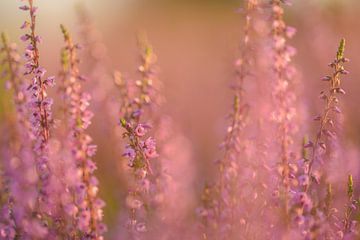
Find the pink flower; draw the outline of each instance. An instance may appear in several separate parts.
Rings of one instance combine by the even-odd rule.
[[[285,30],[286,31],[286,35],[288,38],[292,38],[296,33],[296,29],[292,27],[288,26],[287,26]]]
[[[154,138],[150,137],[146,139],[144,143],[144,147],[147,148],[156,148],[156,142]]]
[[[158,155],[155,148],[151,148],[149,149],[145,149],[145,156],[150,159],[158,157]]]
[[[143,124],[139,124],[135,129],[135,134],[140,137],[144,136],[147,132],[147,130]]]
[[[143,205],[142,201],[138,199],[131,195],[130,195],[128,196],[127,196],[126,200],[126,204],[129,208],[134,209],[138,209]]]
[[[97,150],[97,145],[88,145],[87,148],[87,155],[91,157],[94,156]]]
[[[32,7],[31,11],[33,15],[35,15],[38,9],[37,7]]]

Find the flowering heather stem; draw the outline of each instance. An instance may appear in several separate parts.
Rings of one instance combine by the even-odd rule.
[[[345,40],[341,39],[335,59],[329,65],[333,70],[332,74],[321,79],[329,83],[329,87],[327,91],[321,91],[320,98],[325,101],[325,105],[322,114],[314,118],[315,121],[319,121],[319,128],[316,135],[315,142],[309,141],[303,147],[311,149],[311,156],[305,158],[303,164],[303,169],[304,175],[300,176],[306,180],[303,191],[299,193],[299,201],[302,208],[301,212],[306,221],[306,225],[305,233],[313,239],[322,235],[327,239],[336,234],[343,234],[341,230],[336,233],[337,225],[334,221],[335,217],[335,212],[332,203],[334,197],[332,187],[327,178],[327,172],[322,169],[329,165],[334,149],[330,147],[336,142],[337,134],[337,115],[341,113],[338,104],[338,95],[346,93],[341,87],[341,82],[340,75],[349,73],[344,68],[343,63],[350,61],[344,55]],[[326,197],[321,196],[321,188],[326,188]],[[319,184],[318,189],[313,183]],[[321,225],[322,228],[316,227]],[[314,166],[318,167],[314,170]]]
[[[238,211],[239,207],[238,195],[239,182],[238,173],[242,159],[241,154],[242,144],[240,139],[243,130],[246,126],[246,119],[248,114],[249,106],[244,97],[244,81],[249,77],[254,56],[253,56],[251,40],[251,32],[253,29],[254,14],[258,9],[258,2],[253,0],[248,0],[246,3],[244,34],[241,51],[241,56],[236,62],[236,79],[233,87],[234,95],[232,113],[230,114],[231,122],[227,129],[227,133],[224,140],[221,145],[223,151],[223,155],[216,163],[218,167],[219,182],[212,186],[205,186],[202,197],[203,203],[203,209],[199,212],[204,218],[204,224],[207,229],[203,234],[203,239],[232,239],[239,231],[237,223],[241,215]]]
[[[280,192],[283,199],[284,209],[286,220],[288,222],[289,213],[290,171],[289,163],[290,161],[291,145],[293,138],[291,131],[291,125],[296,113],[294,106],[294,102],[295,96],[291,89],[293,80],[294,69],[290,66],[291,58],[294,53],[294,49],[287,45],[287,38],[291,38],[296,31],[292,28],[285,25],[284,18],[284,11],[281,0],[271,0],[272,14],[272,35],[274,58],[274,63],[273,67],[275,74],[275,80],[273,94],[275,101],[275,108],[274,117],[278,125],[280,148],[280,157],[281,161],[279,165],[280,173],[281,177]]]
[[[13,93],[13,99],[16,112],[9,117],[10,138],[6,144],[9,148],[6,150],[8,153],[8,160],[4,161],[6,168],[6,175],[9,179],[9,193],[11,198],[10,211],[12,219],[16,225],[16,237],[37,237],[42,236],[40,223],[34,221],[32,230],[28,227],[29,223],[33,221],[34,203],[36,202],[36,179],[34,167],[33,154],[31,151],[31,145],[28,140],[34,139],[32,131],[31,124],[28,120],[29,110],[27,106],[28,102],[27,85],[20,73],[20,57],[17,52],[16,45],[9,43],[4,33],[1,36],[3,46],[1,50],[4,54],[2,65],[6,78]]]
[[[126,201],[128,207],[130,211],[130,215],[129,220],[126,224],[131,238],[136,238],[148,230],[148,226],[147,222],[148,218],[149,205],[148,201],[150,197],[149,189],[154,175],[150,160],[158,157],[156,150],[156,143],[154,138],[150,137],[146,137],[148,131],[151,127],[146,123],[141,123],[146,113],[148,113],[153,104],[155,104],[154,99],[153,79],[155,78],[154,73],[155,62],[156,58],[151,47],[145,39],[139,41],[142,52],[141,55],[141,64],[138,70],[142,76],[141,80],[136,81],[137,95],[133,97],[128,95],[126,91],[127,85],[120,74],[116,74],[115,82],[120,89],[120,93],[123,97],[123,101],[120,114],[121,115],[120,122],[124,130],[123,136],[127,141],[126,149],[124,154],[129,160],[128,166],[132,169],[132,177],[133,182],[130,183],[129,192]]]
[[[327,141],[330,141],[335,138],[337,134],[335,130],[336,118],[337,114],[342,113],[338,106],[338,94],[345,94],[345,91],[341,87],[341,81],[340,76],[344,74],[348,74],[348,71],[344,69],[343,63],[350,61],[344,57],[345,39],[341,39],[335,60],[329,64],[329,67],[333,68],[333,72],[331,76],[325,76],[321,80],[329,82],[329,87],[328,92],[321,91],[320,98],[325,101],[325,106],[323,112],[320,116],[318,116],[313,120],[319,121],[319,129],[315,138],[315,142],[308,142],[307,147],[312,147],[312,155],[309,161],[309,168],[308,173],[309,177],[313,177],[312,172],[313,164],[319,160],[319,149],[322,149],[322,151],[326,151],[327,147]]]
[[[30,12],[30,34],[23,35],[21,39],[25,41],[30,41],[30,42],[27,48],[27,52],[26,56],[28,61],[26,65],[27,70],[26,74],[33,74],[33,83],[29,86],[33,91],[33,97],[36,97],[37,101],[34,103],[38,106],[38,110],[34,111],[34,115],[40,114],[39,121],[40,125],[39,134],[42,138],[41,141],[40,148],[43,149],[47,143],[49,139],[49,133],[50,125],[49,112],[48,114],[49,109],[45,101],[47,97],[46,89],[48,85],[46,80],[41,80],[46,71],[40,66],[39,61],[40,56],[39,53],[38,45],[41,41],[40,36],[36,35],[36,14],[37,8],[33,6],[33,0],[28,0],[29,8],[23,8]],[[23,26],[28,26],[29,23],[25,22]]]
[[[84,79],[79,73],[77,50],[78,46],[74,44],[68,32],[62,24],[61,29],[63,34],[66,46],[63,50],[63,56],[62,60],[64,75],[65,76],[63,84],[64,90],[64,97],[69,109],[68,114],[68,125],[70,129],[69,138],[72,148],[72,153],[80,176],[78,186],[76,186],[76,203],[79,210],[78,219],[78,226],[82,233],[82,237],[94,239],[103,239],[102,235],[106,230],[106,226],[101,223],[103,215],[102,210],[104,206],[104,202],[97,197],[98,187],[98,180],[93,174],[96,169],[96,165],[91,159],[94,155],[96,151],[96,145],[91,144],[92,140],[90,136],[85,131],[91,123],[93,113],[87,109],[89,105],[90,96],[82,91],[82,87],[80,81]]]
[[[21,37],[21,41],[30,42],[26,48],[25,56],[26,62],[25,67],[26,71],[23,75],[30,75],[32,79],[31,83],[28,88],[31,93],[30,105],[31,109],[31,121],[34,138],[34,151],[36,155],[36,167],[39,178],[38,188],[39,188],[37,205],[35,208],[38,213],[39,218],[47,222],[45,215],[51,216],[51,210],[52,206],[48,203],[48,198],[50,193],[49,184],[51,173],[48,161],[48,143],[50,135],[50,126],[52,122],[51,112],[52,100],[47,94],[47,86],[54,86],[54,77],[44,78],[46,70],[40,66],[39,59],[40,58],[38,45],[41,41],[41,37],[36,34],[36,13],[37,9],[33,4],[33,0],[28,0],[28,5],[21,6],[20,9],[24,11],[28,11],[30,16],[30,22],[25,21],[21,28],[30,28],[30,33],[26,34]]]

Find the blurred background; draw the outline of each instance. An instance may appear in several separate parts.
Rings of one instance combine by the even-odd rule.
[[[160,78],[164,85],[163,93],[167,100],[165,107],[166,111],[175,121],[180,131],[189,140],[192,151],[191,167],[195,170],[193,183],[194,197],[194,207],[204,182],[212,177],[214,169],[212,163],[218,156],[218,145],[224,135],[226,123],[225,117],[231,105],[231,92],[228,87],[234,78],[233,63],[237,56],[242,32],[242,15],[237,11],[242,5],[242,1],[228,0],[90,0],[84,1],[66,0],[38,0],[34,3],[39,7],[38,16],[38,34],[42,36],[44,41],[41,47],[41,62],[50,75],[57,75],[60,69],[59,51],[63,44],[59,24],[67,25],[76,42],[83,43],[82,28],[84,10],[93,27],[92,38],[96,45],[90,55],[104,64],[103,71],[110,75],[115,68],[132,78],[136,77],[136,71],[139,61],[138,51],[136,45],[136,31],[146,31],[157,55],[160,71]],[[294,62],[298,69],[303,96],[299,96],[306,104],[309,119],[319,111],[321,103],[318,99],[318,94],[324,85],[319,79],[328,72],[327,64],[333,59],[339,39],[344,36],[347,40],[346,55],[351,60],[348,69],[351,73],[343,82],[347,95],[342,99],[345,118],[345,132],[349,145],[358,147],[360,143],[360,79],[360,27],[360,0],[294,0],[293,6],[286,8],[287,13],[286,17],[287,23],[297,29],[297,35],[291,43],[298,50]],[[121,173],[121,150],[112,145],[104,128],[104,121],[109,116],[102,112],[102,99],[106,98],[106,92],[94,97],[93,111],[97,114],[90,130],[99,149],[96,159],[98,166],[97,174],[101,183],[100,195],[108,202],[105,211],[105,219],[110,229],[115,229],[118,222],[118,211],[121,207],[126,188]],[[19,43],[20,49],[24,47],[18,40],[22,32],[19,27],[27,16],[25,12],[19,11],[20,1],[8,0],[0,0],[0,31],[5,31],[12,40]],[[104,84],[112,91],[111,78],[93,79],[94,75],[86,64],[90,61],[86,56],[83,60],[83,73],[90,76],[89,81],[93,81],[100,85]],[[0,96],[2,102],[0,115],[6,104],[4,89],[1,85]],[[108,121],[116,127],[117,118]],[[118,110],[115,106],[113,110],[115,117]]]

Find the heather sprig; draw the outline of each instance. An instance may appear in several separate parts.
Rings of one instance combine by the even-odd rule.
[[[149,216],[151,196],[150,191],[154,183],[155,173],[152,167],[154,159],[158,157],[156,146],[156,142],[154,138],[149,136],[149,132],[151,127],[148,123],[143,122],[145,117],[150,117],[152,105],[155,104],[154,99],[153,79],[155,79],[154,70],[156,57],[146,39],[142,39],[138,41],[141,49],[141,64],[138,70],[142,79],[135,82],[136,89],[134,96],[130,96],[127,92],[129,86],[120,74],[116,74],[115,82],[120,90],[122,101],[120,115],[120,123],[124,131],[123,136],[127,143],[125,147],[125,151],[123,155],[128,159],[128,165],[131,170],[131,179],[126,202],[130,212],[126,226],[129,232],[131,238],[137,238],[149,230],[148,222]]]
[[[335,60],[329,64],[329,67],[333,69],[332,75],[323,76],[322,80],[329,83],[329,87],[327,91],[320,91],[320,98],[325,101],[324,109],[322,114],[314,118],[315,121],[319,121],[319,128],[314,142],[310,142],[306,145],[312,149],[312,155],[309,161],[309,166],[308,175],[314,179],[315,177],[313,174],[313,166],[316,162],[320,164],[324,162],[324,160],[320,158],[326,153],[328,143],[336,139],[337,134],[336,129],[336,122],[338,118],[337,115],[341,113],[341,111],[338,105],[339,104],[339,100],[338,96],[346,93],[341,87],[341,75],[345,75],[349,73],[342,65],[350,60],[344,57],[345,39],[341,39]]]
[[[42,237],[46,231],[39,221],[34,216],[35,207],[37,200],[37,194],[36,183],[38,179],[35,168],[34,155],[30,141],[34,139],[31,124],[29,120],[29,109],[27,105],[29,100],[29,96],[25,79],[20,72],[20,57],[17,51],[16,45],[9,42],[4,32],[1,37],[2,39],[2,45],[1,52],[3,53],[2,66],[4,72],[2,76],[8,81],[8,85],[12,91],[15,112],[8,117],[10,133],[8,137],[4,136],[7,141],[9,148],[6,149],[8,157],[4,159],[5,171],[5,175],[8,180],[9,201],[2,214],[8,213],[17,228],[14,228],[16,237]],[[32,227],[29,226],[31,223]]]
[[[38,215],[41,220],[45,222],[51,219],[52,207],[49,203],[48,200],[51,189],[49,189],[49,183],[51,175],[51,169],[49,168],[48,145],[52,120],[51,108],[54,101],[48,96],[47,88],[54,85],[54,77],[44,78],[46,71],[43,67],[40,66],[40,54],[38,46],[42,40],[40,36],[36,34],[36,17],[37,7],[35,7],[32,0],[28,0],[26,5],[20,7],[20,9],[29,13],[30,21],[25,21],[21,28],[24,29],[29,29],[29,32],[21,36],[21,40],[28,43],[25,52],[25,71],[24,75],[31,77],[31,82],[28,87],[31,95],[29,101],[29,106],[31,109],[31,115],[30,119],[34,137],[34,151],[36,155],[35,159],[37,172],[39,177],[38,190],[38,199],[36,209]]]
[[[45,148],[50,136],[51,110],[52,100],[48,96],[46,90],[48,86],[54,86],[54,77],[43,79],[46,72],[44,68],[40,66],[40,56],[38,46],[42,40],[40,36],[36,34],[36,16],[37,8],[33,4],[33,0],[28,0],[28,5],[20,7],[21,10],[28,11],[30,16],[30,22],[25,21],[21,28],[25,29],[29,28],[30,32],[22,36],[21,35],[21,40],[29,43],[26,47],[25,58],[26,62],[25,67],[26,70],[24,75],[30,75],[32,78],[32,82],[28,87],[32,94],[31,104],[33,108],[33,119],[32,119],[36,135],[40,137],[37,147],[41,150]]]
[[[212,185],[206,185],[203,190],[202,197],[202,206],[197,210],[202,220],[203,227],[202,234],[204,239],[233,239],[239,232],[239,224],[244,224],[245,212],[240,211],[241,200],[237,199],[241,196],[239,187],[243,184],[239,177],[240,167],[245,159],[243,151],[244,147],[242,136],[245,127],[246,129],[249,106],[244,95],[244,82],[251,74],[251,68],[254,61],[254,54],[253,50],[255,41],[251,38],[256,34],[253,34],[254,28],[255,15],[259,9],[259,1],[249,0],[246,3],[244,18],[245,19],[244,34],[241,49],[240,58],[236,60],[236,78],[232,88],[234,92],[234,97],[231,115],[229,115],[230,121],[225,138],[220,147],[223,150],[222,157],[216,161],[218,176],[218,181]],[[240,216],[242,220],[239,221]]]
[[[279,154],[280,161],[279,166],[280,180],[279,187],[279,191],[286,222],[289,221],[290,198],[291,182],[290,176],[293,174],[290,165],[292,158],[293,149],[292,144],[294,140],[294,129],[296,117],[296,98],[294,92],[294,79],[295,69],[291,64],[291,59],[295,53],[295,49],[287,43],[288,39],[292,38],[296,31],[294,28],[287,26],[284,20],[284,10],[282,6],[283,1],[279,0],[271,0],[272,18],[272,29],[271,33],[272,43],[272,49],[274,60],[273,66],[274,76],[274,80],[272,93],[276,110],[272,113],[274,121],[277,123],[279,144],[280,149]]]
[[[152,138],[148,138],[150,142],[154,142],[147,146],[142,143],[140,139],[144,137],[150,128],[150,125],[145,123],[141,123],[141,118],[146,113],[147,107],[151,107],[151,104],[156,104],[153,100],[154,92],[153,84],[154,76],[154,65],[156,60],[156,56],[153,53],[152,47],[144,40],[139,40],[139,45],[141,49],[141,64],[138,69],[142,79],[135,82],[137,90],[137,95],[130,99],[130,97],[127,93],[127,85],[119,74],[116,75],[116,82],[121,92],[120,92],[123,98],[121,109],[121,114],[122,116],[120,121],[121,125],[126,131],[125,136],[129,137],[130,143],[129,147],[133,149],[136,154],[140,154],[140,160],[129,164],[131,166],[134,164],[139,167],[145,167],[146,171],[152,173],[149,159],[153,158],[157,156],[155,147],[155,143]]]
[[[9,144],[10,148],[1,147],[1,149],[3,160],[1,165],[0,188],[0,237],[3,238],[13,239],[18,232],[16,230],[16,223],[13,213],[14,197],[22,197],[18,195],[14,196],[12,190],[12,179],[19,177],[17,174],[18,167],[12,166],[11,161],[19,155],[15,153],[19,151],[18,145],[20,140],[18,134],[18,129],[14,127],[9,133],[3,135],[4,142],[0,142],[3,147],[6,140]],[[23,111],[25,95],[21,95],[21,82],[19,70],[20,66],[20,62],[19,61],[20,57],[17,51],[15,44],[10,44],[5,33],[1,33],[2,46],[0,52],[3,72],[2,75],[7,81],[8,88],[13,90],[14,102],[15,107],[18,112],[20,118],[16,119],[7,113],[5,117],[7,121],[6,127],[11,129],[12,125],[17,126],[17,120],[21,121],[21,117],[23,117]],[[20,183],[22,179],[18,179],[18,183]]]
[[[346,93],[341,87],[341,76],[349,73],[342,65],[350,60],[344,57],[345,40],[341,39],[335,59],[329,65],[333,70],[332,74],[322,78],[322,81],[328,82],[329,86],[327,90],[320,93],[320,98],[325,102],[322,114],[314,118],[315,121],[319,121],[319,127],[314,142],[309,141],[303,146],[310,149],[311,155],[303,159],[302,166],[304,174],[303,177],[307,179],[307,183],[299,194],[303,196],[307,199],[307,205],[303,205],[302,214],[305,218],[307,227],[306,235],[315,238],[319,236],[331,237],[340,234],[340,231],[336,232],[336,221],[335,210],[332,204],[334,196],[333,195],[332,185],[327,178],[328,173],[325,167],[331,163],[335,144],[338,140],[338,116],[341,112],[339,106],[339,96]],[[349,183],[348,195],[352,195],[351,180]],[[326,195],[322,197],[321,190],[326,188]],[[314,226],[323,226],[321,228]]]
[[[146,107],[151,107],[151,104],[155,104],[152,100],[154,94],[153,83],[153,78],[154,74],[153,67],[154,66],[156,57],[153,53],[152,47],[144,40],[139,40],[139,45],[141,49],[141,64],[138,69],[142,79],[135,82],[137,90],[137,95],[130,99],[127,93],[128,89],[128,86],[120,74],[116,74],[116,82],[121,92],[123,101],[121,105],[121,113],[122,117],[120,120],[121,125],[126,131],[124,136],[130,140],[127,149],[126,156],[131,157],[132,151],[136,154],[136,158],[130,159],[129,166],[137,168],[144,168],[147,173],[152,173],[152,171],[149,160],[153,158],[157,157],[155,140],[152,138],[147,138],[149,144],[145,144],[144,138],[151,127],[148,123],[141,123],[141,118],[145,113],[145,111],[151,111]],[[140,41],[145,41],[141,43]]]
[[[239,184],[238,172],[240,169],[240,156],[242,147],[240,142],[242,130],[246,125],[246,121],[248,106],[245,102],[240,103],[239,95],[235,94],[233,106],[233,112],[231,115],[232,122],[228,128],[228,131],[222,146],[224,152],[222,158],[217,161],[219,176],[218,182],[213,187],[206,186],[202,196],[202,200],[204,205],[202,210],[200,210],[200,215],[205,219],[204,223],[208,233],[202,233],[209,238],[213,237],[222,239],[227,238],[231,238],[236,231],[237,227],[236,223],[240,213],[238,211],[240,202],[237,199],[239,195]]]
[[[87,129],[91,123],[91,119],[94,114],[88,109],[91,96],[83,91],[81,82],[84,78],[80,75],[78,66],[79,60],[77,56],[78,45],[74,44],[69,33],[63,25],[61,25],[61,30],[64,36],[65,46],[62,52],[63,81],[64,97],[68,109],[67,116],[69,130],[69,134],[68,138],[70,142],[72,156],[77,169],[78,181],[74,187],[75,203],[78,213],[76,215],[78,229],[81,231],[80,237],[84,238],[99,239],[103,239],[102,235],[106,231],[106,227],[102,222],[103,214],[102,209],[104,206],[104,201],[97,197],[98,189],[98,181],[93,172],[97,169],[96,165],[91,158],[94,156],[97,148],[92,142],[92,138],[86,133]]]

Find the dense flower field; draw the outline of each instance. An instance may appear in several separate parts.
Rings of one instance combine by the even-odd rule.
[[[358,43],[340,21],[351,22],[343,12],[350,12],[351,3],[333,4],[333,17],[326,17],[321,6],[313,3],[293,6],[289,0],[240,0],[241,7],[226,14],[236,14],[237,21],[225,31],[239,31],[236,41],[239,48],[224,43],[232,54],[229,60],[220,59],[225,66],[220,83],[210,92],[212,73],[218,66],[212,62],[225,48],[212,48],[210,52],[202,51],[220,36],[212,35],[194,46],[181,42],[182,48],[162,61],[156,49],[161,48],[143,30],[136,33],[136,51],[119,40],[122,33],[111,27],[112,39],[101,37],[102,28],[97,28],[95,21],[83,3],[76,7],[76,28],[42,18],[40,0],[19,0],[17,9],[7,9],[22,18],[19,37],[2,31],[0,47],[0,239],[139,239],[190,240],[286,239],[360,239],[359,156],[359,114],[356,102],[358,82],[351,81],[357,74],[356,61],[348,59],[348,49],[355,50]],[[127,52],[136,57],[137,66],[133,69],[117,66],[118,48],[124,52],[123,62],[133,61]],[[58,35],[52,36],[38,29],[42,22],[57,30]],[[326,30],[332,20],[339,25],[339,36]],[[232,100],[217,108],[225,97],[220,87],[230,85],[226,95]],[[172,70],[175,81],[167,80],[160,69],[166,72]],[[209,124],[218,125],[220,131],[209,139],[213,130]],[[207,30],[195,25],[190,35]],[[213,116],[220,111],[224,120],[214,121]],[[192,57],[181,59],[181,52],[192,52]],[[177,48],[165,40],[166,49]],[[169,28],[181,28],[181,24],[175,23]],[[156,32],[147,29],[156,40]],[[188,75],[180,66],[188,66]],[[350,58],[359,56],[349,51]],[[165,31],[168,39],[172,33]],[[188,92],[183,90],[188,83]]]

